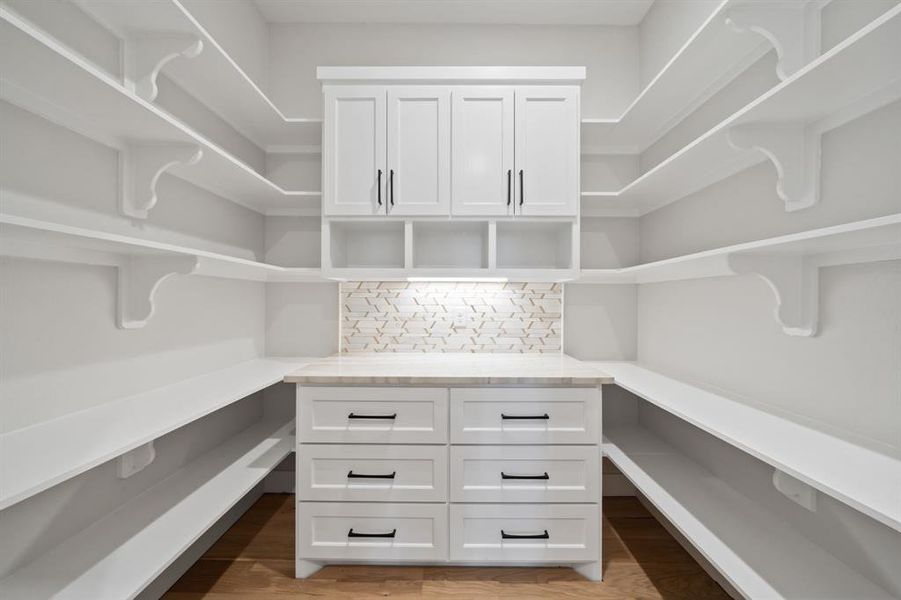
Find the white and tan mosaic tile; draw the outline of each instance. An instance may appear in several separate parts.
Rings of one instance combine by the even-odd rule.
[[[346,353],[361,352],[435,352],[552,353],[561,351],[563,287],[561,283],[389,282],[342,282],[340,286],[341,316],[341,351]]]

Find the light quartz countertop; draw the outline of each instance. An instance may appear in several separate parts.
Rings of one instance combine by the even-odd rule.
[[[296,384],[401,385],[509,385],[513,384],[566,386],[612,384],[613,378],[595,365],[561,354],[533,354],[441,353],[369,353],[335,355],[314,361],[287,375],[283,381]]]

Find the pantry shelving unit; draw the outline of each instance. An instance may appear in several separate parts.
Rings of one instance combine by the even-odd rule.
[[[613,191],[582,190],[583,215],[608,211],[639,217],[760,162],[771,160],[777,172],[777,192],[789,211],[807,208],[818,201],[820,137],[825,132],[901,97],[901,67],[895,57],[901,54],[901,6],[896,6],[819,57],[621,189]],[[834,81],[842,81],[842,86],[836,87]]]
[[[285,375],[302,366],[313,359],[295,358],[259,358],[180,382],[127,397],[42,423],[0,435],[0,478],[4,482],[0,492],[0,509],[4,509],[105,462],[123,455],[176,429],[281,381]]]
[[[285,214],[295,211],[318,211],[320,191],[285,190],[225,150],[153,104],[147,101],[73,51],[4,6],[0,11],[0,30],[6,50],[0,59],[3,79],[0,95],[2,99],[85,136],[120,150],[124,172],[121,207],[124,214],[143,219],[156,203],[156,183],[162,173],[167,172],[206,190],[258,212]]]
[[[291,421],[260,421],[234,436],[31,562],[19,568],[0,581],[0,596],[12,598],[47,599],[134,598],[156,578],[247,494],[293,450],[295,423]]]
[[[766,411],[751,404],[738,401],[668,377],[635,363],[621,362],[595,363],[615,378],[616,384],[648,402],[749,454],[821,493],[831,496],[897,531],[901,531],[901,459],[857,444]],[[633,459],[631,453],[648,453],[647,446],[640,442],[653,434],[636,430],[619,432],[607,430],[607,438],[618,447],[617,456]]]
[[[165,0],[149,3],[110,2],[102,0],[77,0],[76,4],[116,34],[127,47],[137,39],[182,37],[185,48],[200,40],[202,48],[196,56],[185,58],[163,54],[155,64],[157,70],[142,75],[155,78],[161,71],[182,88],[225,119],[236,129],[266,152],[295,147],[318,148],[321,141],[322,118],[286,116],[228,52],[179,0]]]
[[[823,549],[808,540],[792,527],[762,506],[737,491],[646,429],[639,427],[606,427],[603,452],[657,510],[744,596],[750,598],[812,598],[837,600],[851,598],[887,599],[892,596],[867,580]],[[759,431],[760,438],[777,438],[776,434]],[[792,445],[796,439],[783,439]]]

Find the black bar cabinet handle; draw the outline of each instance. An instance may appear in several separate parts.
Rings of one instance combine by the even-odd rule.
[[[394,479],[396,475],[396,471],[389,474],[368,474],[354,473],[351,469],[348,473],[347,478],[356,478],[379,479]]]
[[[544,532],[540,534],[511,534],[507,533],[503,530],[501,530],[502,539],[549,539],[549,535],[548,530],[544,530]]]
[[[501,472],[502,479],[509,480],[549,480],[549,474],[546,472],[540,475],[517,475],[509,474]]]
[[[348,415],[348,419],[380,419],[391,420],[396,419],[398,413],[394,413],[389,415],[374,415],[356,414],[352,412]]]
[[[522,206],[524,202],[524,172],[521,168],[519,172],[520,186],[520,200],[519,205]]]
[[[546,413],[540,415],[510,415],[501,413],[501,418],[505,420],[549,420],[550,416]]]
[[[508,169],[507,176],[507,206],[510,206],[512,202],[512,170]]]
[[[379,168],[377,178],[377,197],[378,205],[380,206],[382,205],[381,192],[381,184],[382,170]]]
[[[394,173],[395,173],[393,169],[390,170],[389,179],[390,194],[389,197],[390,205],[394,207]]]
[[[393,529],[391,532],[381,533],[362,533],[354,532],[352,527],[349,532],[347,537],[352,538],[395,538],[397,530]]]

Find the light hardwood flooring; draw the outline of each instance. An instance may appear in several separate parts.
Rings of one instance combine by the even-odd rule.
[[[307,580],[295,580],[294,572],[294,495],[266,494],[219,539],[163,597],[168,600],[233,600],[242,599],[279,600],[290,598],[368,599],[372,598],[433,599],[443,598],[488,600],[515,598],[519,600],[546,599],[685,599],[697,600],[728,599],[727,595],[634,497],[609,497],[604,499],[603,549],[604,582],[589,582],[569,568],[531,568],[327,566]]]

